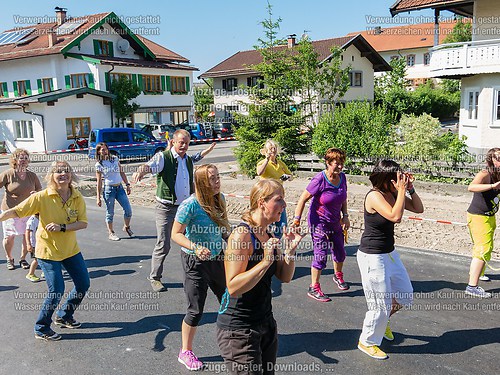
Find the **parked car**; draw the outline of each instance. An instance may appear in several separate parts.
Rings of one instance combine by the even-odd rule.
[[[202,124],[204,123],[190,123],[189,125],[190,129],[188,131],[190,132],[192,141],[193,140],[199,140],[203,139],[212,138],[213,136],[213,132],[210,124],[208,123]]]
[[[213,124],[214,136],[217,138],[222,138],[229,137],[233,136],[234,133],[232,124],[229,122],[217,122]]]
[[[166,146],[166,141],[159,141],[150,134],[143,131],[132,128],[104,128],[100,129],[93,129],[90,134],[89,139],[89,158],[95,158],[95,148],[98,142],[106,142],[109,148],[111,154],[118,156],[121,159],[148,159],[156,153],[165,150]],[[122,147],[129,144],[134,144],[134,146]]]

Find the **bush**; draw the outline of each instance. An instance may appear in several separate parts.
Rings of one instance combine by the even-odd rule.
[[[334,114],[327,114],[321,118],[318,125],[314,130],[312,140],[312,150],[318,157],[322,158],[329,147],[336,147],[345,150],[348,156],[353,157],[376,157],[388,155],[392,150],[394,143],[394,131],[395,117],[393,113],[381,107],[375,106],[369,102],[349,102],[344,107],[340,107],[335,110]]]

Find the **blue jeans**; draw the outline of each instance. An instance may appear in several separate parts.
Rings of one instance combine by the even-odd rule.
[[[90,286],[90,279],[85,262],[81,253],[79,253],[71,257],[60,261],[55,261],[43,259],[38,259],[38,263],[44,273],[48,288],[48,293],[35,324],[35,333],[40,334],[46,334],[50,332],[50,326],[52,322],[52,316],[64,293],[65,287],[62,271],[63,265],[73,281],[74,286],[68,296],[68,299],[57,313],[57,316],[66,320],[72,318],[75,311],[83,299]]]
[[[132,218],[132,209],[126,192],[121,184],[117,186],[112,186],[106,185],[104,189],[103,195],[104,201],[106,205],[106,223],[112,223],[114,215],[115,199],[120,204],[124,211],[124,218]]]

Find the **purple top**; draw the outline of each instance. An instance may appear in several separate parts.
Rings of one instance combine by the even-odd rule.
[[[347,200],[347,187],[346,178],[344,173],[340,173],[340,181],[338,185],[333,185],[328,179],[324,171],[317,174],[305,189],[313,196],[312,198],[308,216],[308,223],[311,228],[319,225],[326,226],[333,229],[339,230],[340,224],[342,203]]]

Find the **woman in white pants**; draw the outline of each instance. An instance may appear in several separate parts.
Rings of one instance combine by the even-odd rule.
[[[386,359],[388,355],[379,348],[383,338],[392,341],[394,337],[389,325],[389,317],[403,307],[411,304],[413,300],[413,289],[407,272],[394,247],[394,224],[400,222],[405,209],[417,213],[422,213],[424,209],[420,198],[413,187],[411,175],[403,172],[400,166],[392,160],[382,160],[377,163],[369,178],[374,187],[366,194],[364,206],[364,219],[365,227],[357,254],[357,259],[362,279],[362,284],[368,307],[358,345],[359,349],[373,358],[378,359]]]

